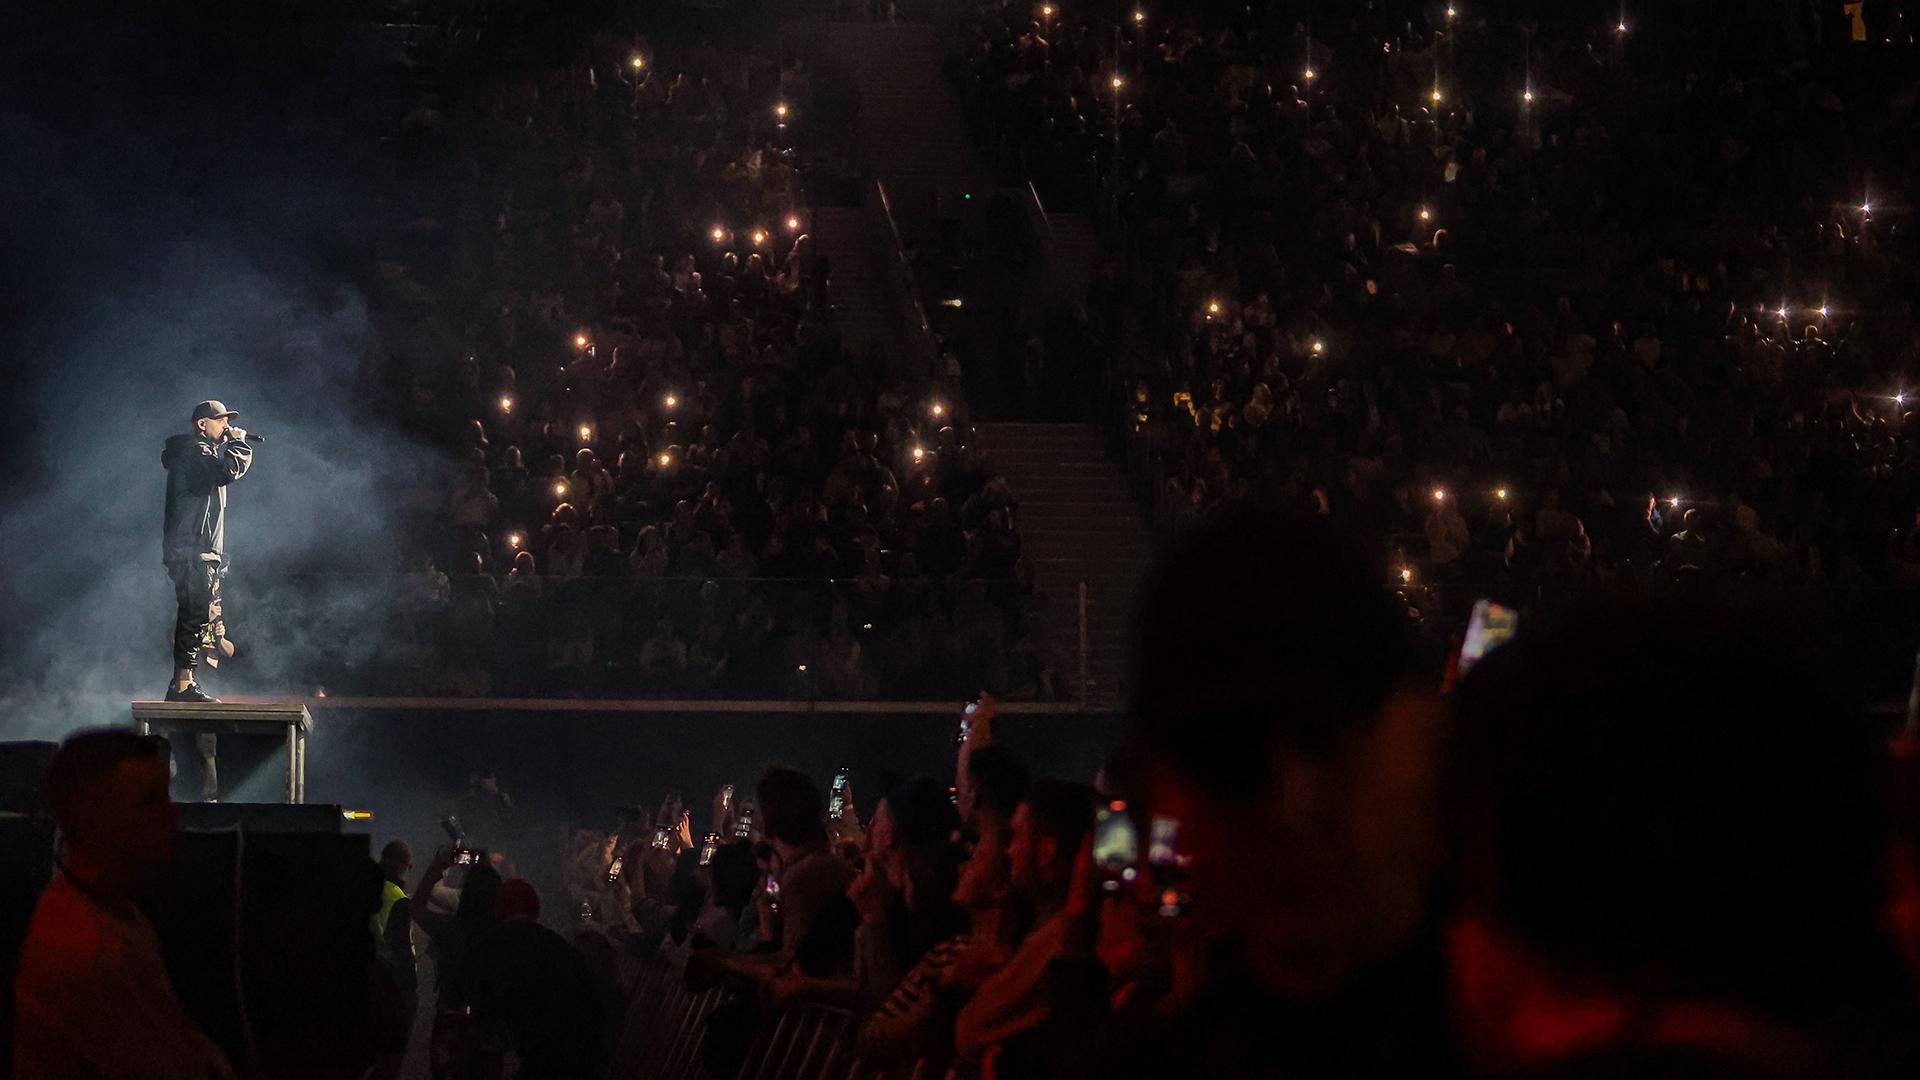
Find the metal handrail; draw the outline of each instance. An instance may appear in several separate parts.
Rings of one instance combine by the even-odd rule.
[[[908,326],[908,334],[928,376],[936,379],[941,376],[939,351],[921,301],[917,284],[883,181],[875,179],[873,184],[892,256],[891,264],[897,275],[896,281]]]

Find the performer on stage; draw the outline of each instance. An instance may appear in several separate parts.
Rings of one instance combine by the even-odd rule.
[[[173,637],[174,672],[165,701],[208,702],[215,701],[194,682],[194,671],[210,626],[217,585],[224,563],[224,521],[227,485],[247,474],[254,453],[245,431],[230,422],[238,414],[215,399],[196,404],[191,415],[195,432],[169,437],[161,459],[168,472],[162,558],[176,591],[177,611]]]

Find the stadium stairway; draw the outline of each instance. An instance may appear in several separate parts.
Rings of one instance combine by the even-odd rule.
[[[884,261],[889,243],[871,207],[822,207],[813,211],[814,238],[829,261],[828,294],[844,346],[850,355],[864,359],[877,350],[887,357],[902,358],[912,355],[907,328],[901,324],[897,286]]]
[[[860,93],[857,147],[866,173],[886,183],[898,226],[909,245],[931,240],[939,228],[940,196],[953,199],[979,182],[980,172],[960,103],[944,79],[937,27],[929,23],[880,23],[836,22],[829,24],[822,59],[841,68],[852,78]]]
[[[978,423],[975,437],[997,471],[1006,476],[1019,502],[1017,518],[1023,553],[1033,561],[1042,602],[1041,618],[1052,634],[1050,645],[1062,659],[1061,671],[1070,681],[1078,672],[1078,584],[1084,581],[1088,586],[1089,708],[1114,708],[1122,702],[1127,685],[1131,619],[1138,591],[1154,551],[1154,535],[1121,467],[1104,456],[1105,436],[1098,424]]]

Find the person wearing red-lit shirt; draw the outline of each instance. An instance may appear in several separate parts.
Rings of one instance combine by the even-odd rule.
[[[49,797],[64,840],[64,865],[39,900],[21,955],[15,1015],[15,1076],[21,1080],[203,1080],[235,1076],[220,1049],[194,1024],[173,992],[153,926],[131,898],[136,888],[170,859],[178,837],[178,810],[169,798],[168,754],[163,740],[122,730],[96,730],[69,737],[56,754],[48,772]]]

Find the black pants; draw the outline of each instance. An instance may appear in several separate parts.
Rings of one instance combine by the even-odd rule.
[[[204,636],[211,622],[211,607],[215,599],[219,564],[197,558],[183,560],[167,560],[166,567],[175,589],[177,609],[173,638],[174,665],[176,670],[194,670],[203,646]]]

